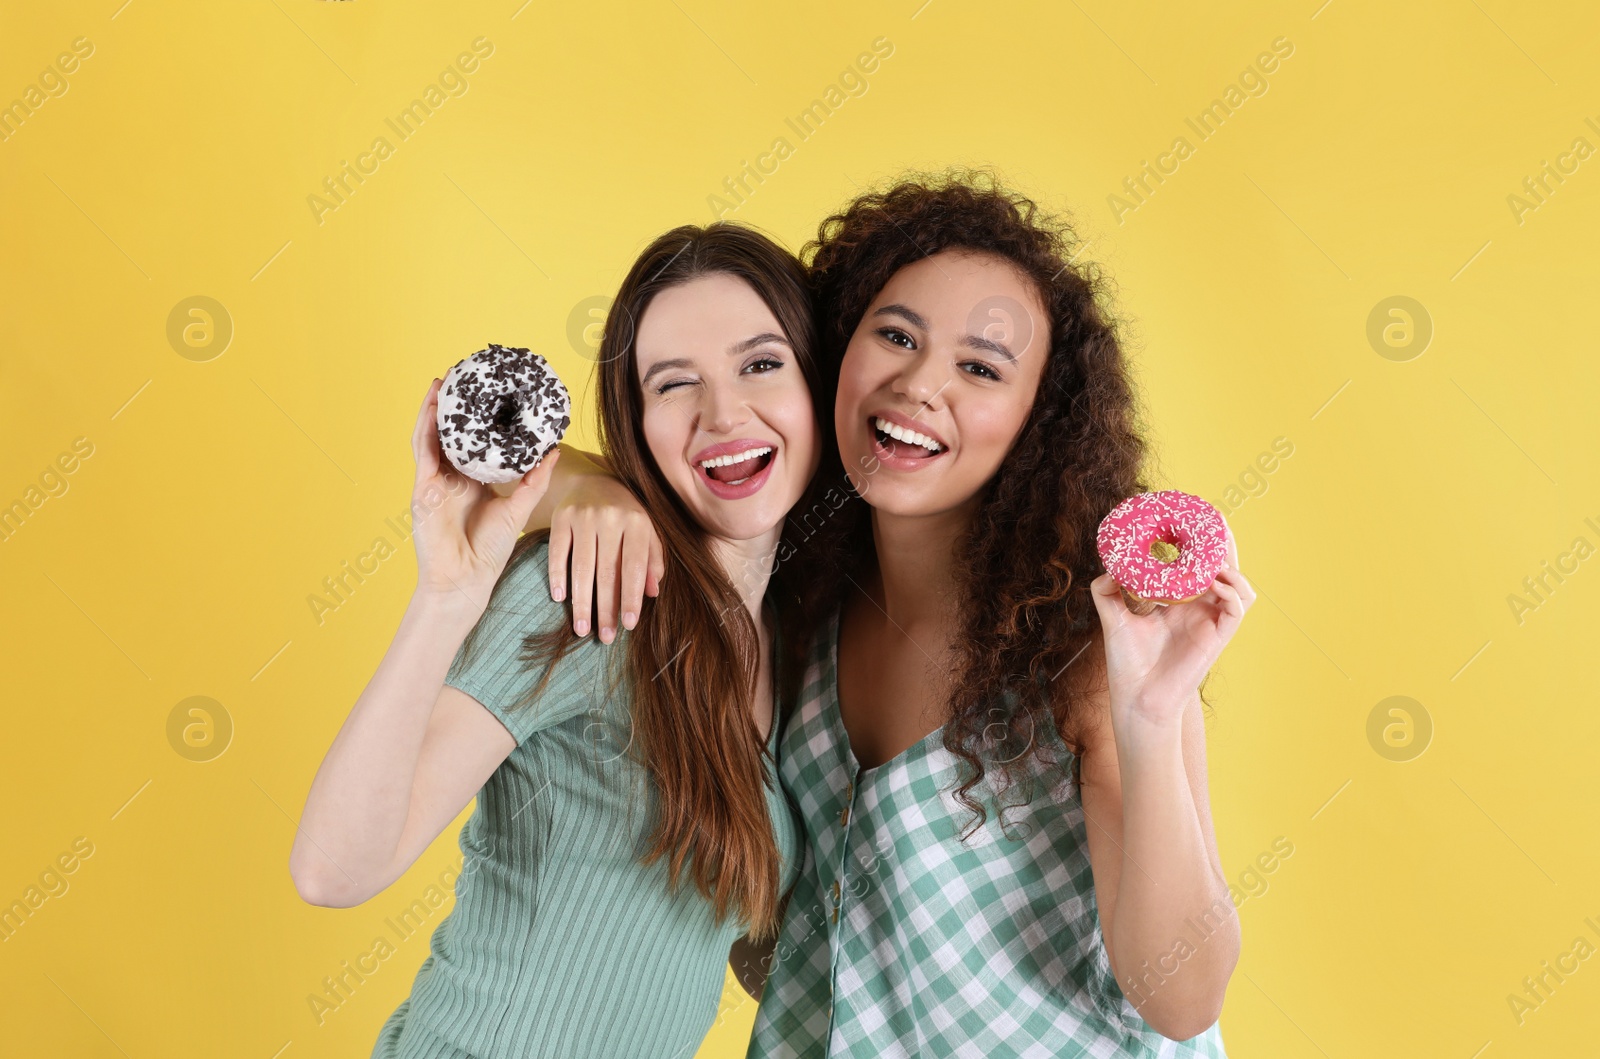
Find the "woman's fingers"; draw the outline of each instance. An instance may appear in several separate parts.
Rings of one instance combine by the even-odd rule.
[[[1237,570],[1225,568],[1201,596],[1190,604],[1181,606],[1177,619],[1191,634],[1202,637],[1209,653],[1208,668],[1237,631],[1250,604],[1249,587]]]
[[[538,465],[526,472],[512,493],[495,501],[503,504],[510,514],[513,534],[520,534],[532,511],[548,489],[553,469],[560,455],[559,449],[544,456]]]
[[[1222,519],[1227,533],[1227,542],[1226,557],[1227,565],[1237,569],[1239,565],[1239,557],[1236,537],[1229,527],[1225,516],[1219,510],[1219,515]]]
[[[1250,607],[1256,599],[1257,595],[1245,576],[1235,568],[1226,568],[1218,574],[1218,581],[1222,582],[1230,589],[1235,600],[1240,608],[1240,616]]]
[[[605,524],[597,535],[597,545],[594,590],[596,608],[595,627],[601,643],[610,644],[614,638],[617,625],[619,606],[617,596],[618,582],[618,557],[622,549],[623,539],[621,531]]]
[[[1090,584],[1092,599],[1098,609],[1104,606],[1113,600],[1120,600],[1120,588],[1109,573],[1103,573],[1092,580]]]
[[[651,553],[650,544],[644,539],[644,531],[637,529],[624,534],[621,551],[619,578],[620,586],[619,603],[621,610],[620,620],[623,628],[630,630],[634,628],[641,610]]]
[[[440,450],[437,433],[437,392],[441,382],[434,378],[426,394],[414,428],[412,442],[414,456],[417,466],[417,482],[426,481],[438,473]]]
[[[571,550],[572,528],[564,510],[558,508],[552,513],[548,553],[548,575],[551,588],[551,599],[557,602],[564,600],[566,596],[568,562]]]
[[[647,594],[653,597],[658,596],[660,583],[664,575],[664,549],[652,523],[649,533],[649,556],[645,589]]]
[[[1109,573],[1103,573],[1090,582],[1091,593],[1094,604],[1101,617],[1103,626],[1108,629],[1119,627],[1131,614],[1124,598],[1121,588]]]
[[[593,531],[578,531],[575,526],[572,536],[571,573],[569,585],[574,619],[573,624],[574,632],[580,637],[589,634],[596,561],[596,539]]]

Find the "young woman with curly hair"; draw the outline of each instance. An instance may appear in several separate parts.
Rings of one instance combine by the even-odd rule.
[[[815,632],[801,702],[783,732],[778,773],[804,820],[808,853],[785,915],[750,1048],[750,1056],[1224,1056],[1217,1019],[1241,943],[1209,816],[1200,685],[1255,598],[1233,550],[1217,582],[1198,600],[1135,614],[1097,560],[1095,528],[1117,501],[1148,489],[1129,370],[1095,270],[1075,263],[1079,250],[1071,230],[981,172],[908,179],[849,203],[806,248],[825,361],[837,365],[834,424],[838,453],[825,452],[820,481],[839,485],[839,499],[790,516],[804,532],[806,553],[778,560],[808,563],[805,597],[831,616]]]

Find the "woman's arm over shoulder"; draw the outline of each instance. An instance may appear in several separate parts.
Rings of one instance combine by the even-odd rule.
[[[531,511],[524,526],[524,532],[534,532],[552,527],[554,514],[569,492],[586,480],[597,478],[614,478],[608,460],[601,454],[593,453],[563,442],[558,444],[561,458],[551,476],[550,486]],[[509,495],[516,483],[502,483],[489,487],[498,495]]]
[[[571,585],[574,631],[581,637],[594,630],[602,643],[611,644],[618,628],[633,629],[646,596],[656,596],[665,571],[664,551],[650,515],[632,492],[613,475],[605,456],[561,444],[561,458],[552,474],[551,487],[531,512],[524,530],[530,532],[550,528],[549,579],[552,600],[564,600]]]

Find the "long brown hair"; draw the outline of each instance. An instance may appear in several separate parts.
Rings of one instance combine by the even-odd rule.
[[[682,225],[658,237],[639,255],[620,287],[605,324],[599,348],[599,435],[612,472],[648,510],[665,550],[664,592],[647,598],[627,640],[626,667],[632,706],[632,752],[645,764],[659,793],[658,816],[641,864],[668,857],[670,886],[676,891],[686,866],[697,889],[712,902],[719,922],[734,905],[756,937],[775,936],[778,928],[780,862],[764,792],[776,784],[773,762],[751,716],[759,663],[759,633],[740,594],[707,544],[706,534],[660,471],[641,433],[643,409],[634,342],[636,327],[657,293],[710,273],[732,275],[749,284],[776,316],[811,391],[820,446],[832,450],[833,376],[824,379],[815,355],[816,335],[804,270],[792,254],[750,226],[716,221],[705,226]],[[783,648],[775,678],[782,705],[771,723],[780,725],[798,694],[808,636],[816,620],[801,596],[803,561],[777,562],[768,586]],[[555,629],[530,634],[523,640],[522,658],[547,660],[543,685],[556,661],[579,640],[567,622]],[[778,555],[801,555],[810,546],[786,520]],[[506,569],[548,536],[542,532],[520,538]]]
[[[809,266],[819,316],[824,354],[834,378],[847,345],[871,302],[900,268],[941,250],[959,249],[999,256],[1032,281],[1049,318],[1049,352],[1033,407],[1011,450],[979,495],[979,508],[956,548],[955,571],[961,596],[955,645],[959,657],[943,737],[946,748],[964,761],[967,775],[956,796],[982,822],[986,812],[968,793],[998,763],[1001,791],[1026,778],[1025,798],[1032,798],[1031,777],[1024,764],[1032,754],[1054,767],[1038,726],[1052,724],[1073,752],[1074,774],[1080,779],[1081,745],[1069,723],[1084,692],[1081,680],[1058,679],[1099,634],[1089,583],[1102,572],[1095,543],[1097,524],[1119,500],[1148,489],[1141,472],[1147,456],[1134,389],[1109,303],[1109,282],[1094,264],[1079,262],[1081,243],[1069,225],[1007,187],[989,170],[958,170],[906,176],[885,189],[863,194],[820,224],[817,238],[801,250]],[[816,590],[840,601],[846,574],[858,581],[875,554],[867,503],[853,493],[818,541],[830,577],[818,579]]]

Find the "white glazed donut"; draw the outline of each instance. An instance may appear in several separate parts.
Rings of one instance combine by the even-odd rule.
[[[560,441],[570,423],[571,397],[557,374],[543,358],[526,348],[491,345],[454,365],[445,376],[439,392],[437,422],[441,448],[453,466],[468,477],[489,484],[515,481],[533,467]]]

